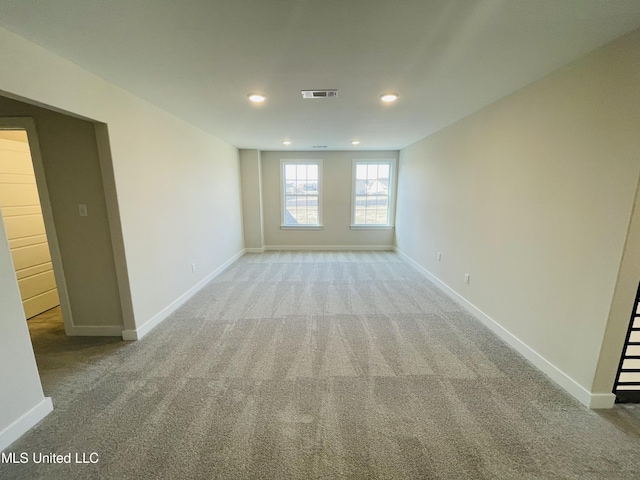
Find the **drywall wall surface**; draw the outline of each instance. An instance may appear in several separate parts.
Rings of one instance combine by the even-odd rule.
[[[264,245],[263,220],[262,197],[261,158],[261,152],[258,150],[250,150],[244,149],[239,151],[240,166],[241,170],[242,192],[244,243],[245,248],[254,251],[263,249]]]
[[[243,249],[242,216],[238,152],[236,148],[159,111],[147,111],[141,108],[122,119],[108,121],[117,190],[136,324],[141,325],[154,318],[176,299],[181,296]]]
[[[281,246],[312,246],[323,247],[342,246],[355,248],[360,247],[388,247],[393,245],[394,229],[378,230],[351,230],[352,186],[352,177],[353,159],[397,159],[398,151],[334,151],[316,152],[264,151],[262,155],[262,178],[265,244],[267,248]],[[281,229],[281,179],[280,162],[284,159],[295,160],[322,159],[321,195],[323,228],[319,230],[301,230]]]
[[[398,248],[501,326],[586,391],[591,391],[630,218],[640,169],[638,142],[640,135],[640,32],[635,32],[592,53],[447,128],[400,151],[396,232]],[[469,284],[464,283],[465,272],[471,275]]]
[[[62,261],[74,326],[122,326],[123,322],[116,277],[113,253],[93,123],[0,96],[0,117],[20,116],[33,118],[35,122]],[[80,217],[78,204],[87,204],[87,217]]]
[[[632,316],[635,297],[640,281],[640,196],[638,191],[630,224],[626,243],[610,311],[607,326],[603,341],[597,370],[592,388],[594,392],[609,392],[613,390],[615,378],[620,362],[627,331]]]
[[[0,221],[0,380],[0,451],[16,438],[8,438],[11,427],[44,400],[43,393],[25,319],[4,226]]]
[[[184,294],[242,250],[242,221],[240,183],[237,149],[40,47],[4,29],[0,29],[0,59],[5,68],[0,79],[0,91],[107,124],[108,129],[127,267],[129,276],[135,326],[139,327],[164,315]]]

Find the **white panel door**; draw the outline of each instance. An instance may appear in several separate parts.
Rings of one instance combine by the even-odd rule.
[[[59,302],[44,225],[31,158],[25,132],[23,141],[11,140],[0,138],[0,208],[11,251],[26,318],[30,318],[58,305]]]

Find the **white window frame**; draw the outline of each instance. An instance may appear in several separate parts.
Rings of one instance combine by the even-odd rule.
[[[322,159],[280,159],[280,188],[281,210],[281,229],[304,230],[323,230],[322,215],[322,196],[323,180]],[[316,164],[318,167],[318,187],[317,191],[318,203],[318,224],[302,225],[289,225],[285,224],[286,210],[286,191],[285,168],[286,165],[291,165],[294,164]]]
[[[385,229],[393,229],[395,218],[395,179],[397,164],[396,158],[374,159],[357,158],[352,161],[352,185],[351,208],[351,229],[356,230],[361,230],[370,229],[374,230]],[[359,164],[390,164],[388,195],[388,224],[356,224],[356,169]]]

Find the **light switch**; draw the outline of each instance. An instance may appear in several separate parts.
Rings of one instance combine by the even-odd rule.
[[[80,216],[84,217],[88,216],[87,205],[85,204],[78,204],[78,208],[79,214]]]

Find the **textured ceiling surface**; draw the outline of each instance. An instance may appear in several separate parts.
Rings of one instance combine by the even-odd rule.
[[[240,148],[311,150],[313,145],[325,145],[331,150],[354,149],[400,149],[440,129],[539,78],[619,36],[640,27],[640,0],[489,0],[325,0],[321,2],[302,0],[85,0],[0,0],[0,25],[32,41]],[[299,92],[304,89],[339,89],[337,98],[304,100]],[[251,104],[245,96],[250,92],[263,92],[269,97],[263,105]],[[401,96],[395,104],[383,104],[378,97],[385,92],[398,92]],[[289,148],[282,145],[283,139],[293,141]],[[350,144],[353,139],[362,141],[356,148]]]

